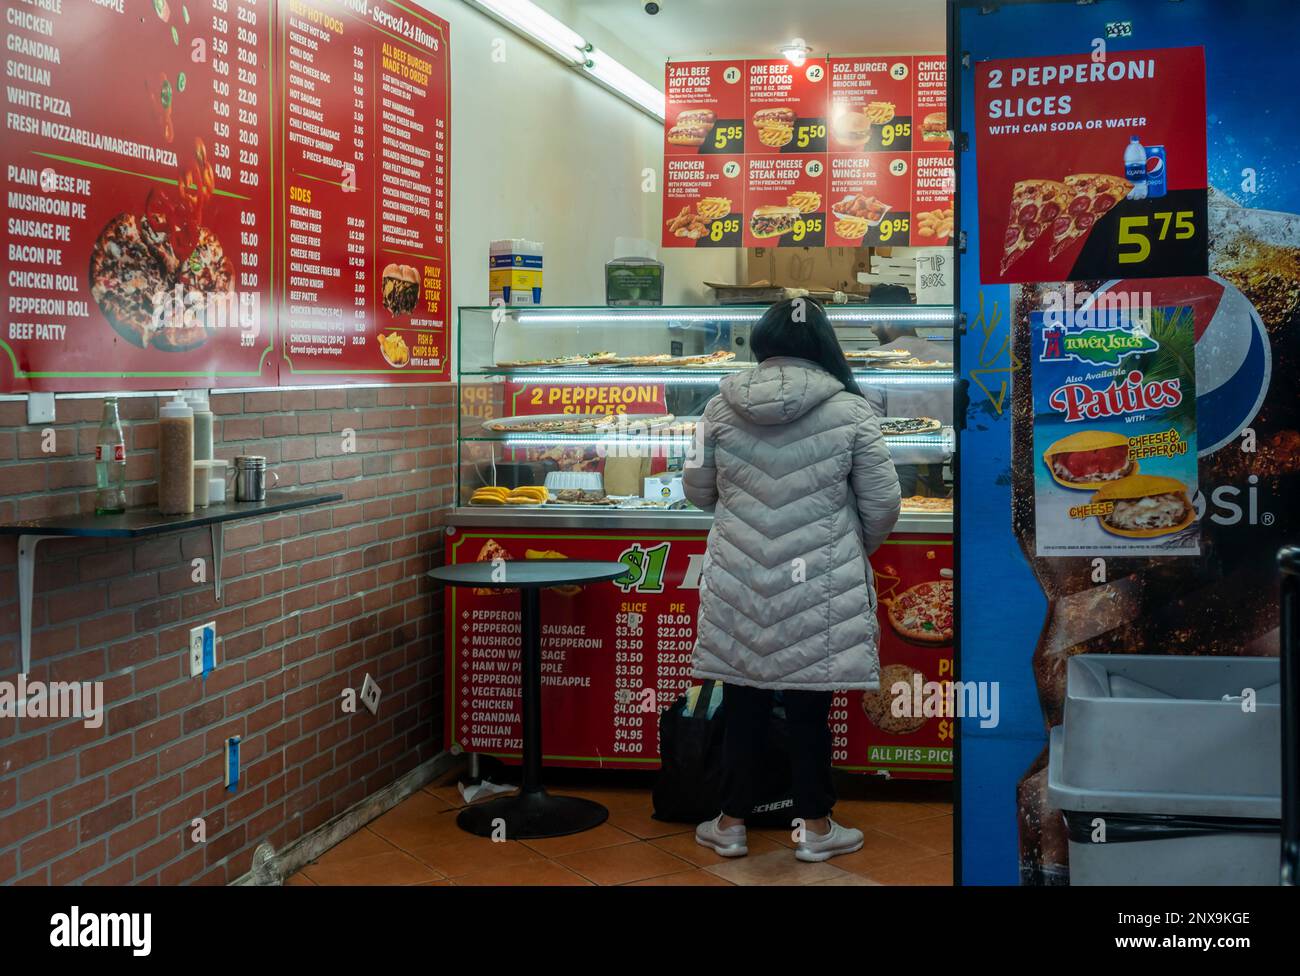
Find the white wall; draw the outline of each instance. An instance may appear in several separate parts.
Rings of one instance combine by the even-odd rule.
[[[517,236],[545,243],[544,301],[547,305],[604,303],[603,264],[613,256],[615,237],[643,237],[658,245],[661,221],[662,128],[660,124],[460,0],[420,0],[423,6],[450,22],[452,62],[451,177],[452,306],[487,304],[488,241]],[[658,255],[666,264],[666,304],[710,302],[712,293],[702,287],[702,280],[736,281],[737,250],[666,250]],[[655,171],[655,193],[641,192],[644,169]],[[504,62],[493,60],[494,42],[503,40]]]

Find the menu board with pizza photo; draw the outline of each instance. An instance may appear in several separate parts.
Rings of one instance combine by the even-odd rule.
[[[5,318],[0,344],[0,391],[121,389],[274,384],[270,158],[273,127],[271,61],[272,16],[265,5],[209,0],[125,0],[117,4],[72,3],[7,6],[7,124],[3,153],[6,171],[4,274],[0,281]]]
[[[281,382],[438,380],[449,377],[446,209],[449,197],[448,58],[446,22],[394,0],[370,0],[363,18],[343,0],[119,0],[99,3],[51,2],[13,5],[7,16],[4,262],[0,296],[6,314],[0,338],[0,391],[74,391],[275,385]]]
[[[1096,52],[984,61],[976,65],[975,142],[979,157],[979,274],[984,284],[1204,275],[1208,270],[1206,93],[1204,48],[1197,46],[1121,52],[1099,61]]]
[[[952,232],[953,164],[946,112],[946,59],[940,54],[811,58],[798,65],[784,59],[671,62],[666,67],[665,173],[663,246],[823,247],[832,246],[946,244]],[[744,176],[740,185],[722,183],[733,171]],[[727,161],[719,166],[704,163],[720,156]]]

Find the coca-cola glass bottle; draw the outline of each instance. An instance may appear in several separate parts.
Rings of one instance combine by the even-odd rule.
[[[118,410],[117,397],[105,397],[102,418],[97,436],[95,451],[97,488],[96,505],[96,515],[122,513],[126,507],[125,487],[126,473],[126,461],[124,437]]]

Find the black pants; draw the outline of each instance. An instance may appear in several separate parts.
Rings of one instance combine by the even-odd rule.
[[[828,816],[836,800],[831,778],[832,736],[828,722],[833,693],[828,691],[782,691],[782,698],[787,719],[794,805],[792,816],[810,820]],[[764,748],[772,710],[774,691],[726,683],[723,696],[725,720],[722,813],[742,820],[763,797],[757,795],[762,779]]]

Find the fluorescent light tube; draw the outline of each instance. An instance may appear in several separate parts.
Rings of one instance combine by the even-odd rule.
[[[549,50],[562,60],[574,66],[582,65],[586,59],[586,42],[584,38],[557,19],[528,0],[465,0],[471,5],[481,10],[500,22]]]
[[[662,91],[636,74],[609,55],[599,49],[594,49],[589,52],[585,66],[586,73],[604,87],[661,121],[665,119],[665,97]]]

